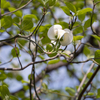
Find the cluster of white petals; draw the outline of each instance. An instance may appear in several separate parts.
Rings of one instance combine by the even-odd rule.
[[[63,30],[61,25],[54,25],[50,27],[47,34],[50,39],[54,41],[55,40],[59,39],[62,46],[66,46],[70,44],[71,43],[73,39],[73,35],[71,30],[67,29],[65,29]]]

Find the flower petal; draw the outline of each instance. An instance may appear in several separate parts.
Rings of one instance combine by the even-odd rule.
[[[54,25],[50,27],[47,34],[50,39],[56,39],[55,36],[57,36],[58,32],[58,29],[62,29],[62,26],[60,25]]]
[[[66,32],[66,31],[59,29],[58,30],[58,37],[56,38],[60,39],[61,39],[61,38]]]
[[[65,33],[63,37],[63,40],[61,41],[60,42],[62,46],[67,46],[68,45],[72,42],[73,38],[73,36],[72,31],[71,31],[68,29],[64,29]]]

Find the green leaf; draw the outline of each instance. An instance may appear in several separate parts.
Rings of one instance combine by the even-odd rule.
[[[69,24],[65,22],[61,21],[59,23],[62,27],[64,29],[69,27]]]
[[[26,90],[30,89],[29,88],[29,86],[25,85],[22,87]]]
[[[0,91],[2,98],[9,98],[10,93],[7,86],[6,85],[2,85],[1,87],[0,85]]]
[[[10,7],[10,2],[9,2],[5,0],[1,0],[1,5],[0,3],[1,7],[2,8],[6,9],[6,8]]]
[[[19,17],[22,17],[22,13],[19,9],[18,11],[14,12],[15,15]],[[11,12],[17,9],[13,8],[15,7],[10,7],[8,8],[10,12]]]
[[[4,74],[0,74],[0,81],[2,81],[6,79],[8,77]]]
[[[94,38],[100,41],[100,37],[96,35],[92,35]]]
[[[16,49],[14,48],[11,50],[11,54],[13,57],[17,57],[17,54],[18,54],[19,57],[20,52],[19,51],[18,47],[16,47]],[[16,52],[17,51],[17,52]],[[16,53],[17,53],[17,54]]]
[[[79,36],[74,36],[73,39],[74,42],[78,40],[82,40],[81,39],[85,37],[83,36],[81,36],[77,35]]]
[[[73,12],[76,14],[76,8],[72,3],[66,2],[65,1],[66,6]]]
[[[90,50],[86,45],[83,50],[83,52],[87,57],[90,53]]]
[[[29,81],[21,80],[22,83],[29,83]]]
[[[57,54],[58,53],[54,52],[50,54],[48,54],[49,57],[53,57],[57,55]]]
[[[47,52],[49,52],[53,50],[53,48],[51,44],[47,44],[46,47]]]
[[[95,58],[99,58],[94,60],[96,61],[96,62],[100,64],[100,50],[96,50],[95,53]]]
[[[12,95],[10,95],[10,100],[18,100],[18,98]]]
[[[75,94],[75,89],[68,87],[65,88],[65,89],[68,94],[69,92],[69,95],[74,96]]]
[[[97,98],[100,98],[100,87],[97,91]]]
[[[48,86],[44,83],[42,83],[42,87],[45,89],[48,89]]]
[[[28,30],[32,28],[33,27],[33,23],[31,18],[27,19],[24,19],[22,22],[21,29],[24,30]]]
[[[20,75],[17,75],[16,78],[19,82],[20,81],[24,78]]]
[[[52,60],[48,61],[48,64],[55,64],[59,62],[61,60],[59,59],[54,59],[56,60]]]
[[[89,20],[85,21],[84,28],[84,30],[87,30],[88,27],[90,27],[90,23],[91,19],[87,19]]]
[[[19,23],[20,21],[18,17],[14,17],[13,19],[13,23]]]
[[[89,72],[87,75],[88,78],[90,79],[93,74],[92,72]]]
[[[31,18],[32,20],[32,18],[36,20],[38,20],[38,18],[33,14],[27,14],[29,15],[25,15],[23,18],[23,19],[27,19]]]
[[[78,10],[76,14],[77,15],[79,15],[84,14],[93,10],[90,8],[85,8],[81,10]]]
[[[55,6],[53,5],[55,4],[57,0],[47,0],[47,5],[48,3],[49,7],[51,6]]]
[[[85,14],[80,14],[82,15],[78,15],[78,19],[81,21],[83,21],[85,18]]]
[[[11,27],[12,25],[12,20],[11,16],[6,16],[2,18],[1,21],[1,27],[4,27],[5,29]]]
[[[32,14],[28,14],[30,15],[25,15],[23,18],[21,26],[22,31],[23,30],[28,30],[32,28],[33,27],[33,23],[32,19],[38,20],[36,16]]]
[[[89,96],[93,96],[95,94],[92,92],[88,92],[88,93]]]
[[[61,8],[65,13],[66,14],[69,16],[71,16],[69,8],[65,6],[62,6]]]
[[[75,35],[76,34],[84,32],[83,31],[83,30],[82,26],[80,26],[78,27],[73,30],[73,34]]]

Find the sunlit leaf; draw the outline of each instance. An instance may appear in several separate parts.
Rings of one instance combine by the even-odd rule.
[[[8,28],[12,26],[12,20],[11,16],[6,16],[2,18],[1,21],[1,27]]]
[[[61,8],[65,13],[66,14],[69,16],[71,16],[69,8],[65,6],[62,6]]]
[[[74,36],[73,38],[73,42],[74,41],[80,40],[85,37],[83,36],[77,35],[79,36]]]
[[[92,35],[94,38],[100,41],[100,37],[96,35]]]
[[[15,15],[19,17],[22,17],[22,13],[19,9],[18,11],[14,12]],[[8,8],[10,12],[11,12],[17,9],[13,8],[15,7],[10,7]]]
[[[57,60],[52,60],[48,61],[48,64],[54,64],[59,62],[61,60],[59,59],[55,59]]]
[[[90,8],[85,8],[81,10],[78,10],[76,14],[79,15],[84,14],[93,10]]]

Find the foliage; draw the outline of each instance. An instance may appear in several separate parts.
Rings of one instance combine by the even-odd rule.
[[[96,100],[100,98],[100,88],[98,88],[100,83],[100,73],[96,74],[99,70],[100,66],[100,17],[98,17],[100,12],[100,1],[96,0],[81,0],[23,0],[1,0],[1,5],[0,28],[0,100],[47,100],[84,100],[88,98],[92,99],[93,98]],[[48,32],[49,28],[56,24],[61,24],[62,30],[66,29],[70,30],[73,34],[73,41],[69,45],[61,46],[61,40],[65,39],[63,34],[59,40],[57,37],[59,28],[55,32],[54,30],[56,40],[49,39]],[[13,85],[13,82],[21,84],[21,89],[15,89],[16,86]],[[24,77],[22,74],[24,70],[28,71],[24,73]],[[11,87],[16,90],[11,91]],[[25,79],[25,75],[27,75],[27,80]],[[83,69],[83,63],[85,64]],[[97,22],[98,24],[93,23]],[[81,65],[82,67],[80,71]]]

